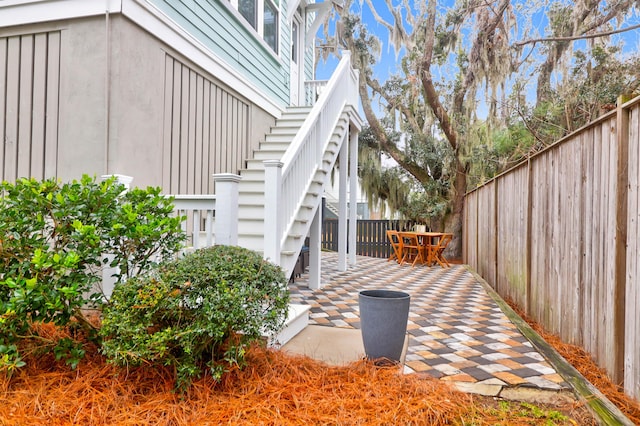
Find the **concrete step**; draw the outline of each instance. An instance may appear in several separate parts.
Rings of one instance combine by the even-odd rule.
[[[288,313],[283,330],[275,336],[269,336],[269,345],[281,347],[280,346],[284,345],[308,326],[309,322],[309,312],[311,308],[311,305],[290,304],[288,308]]]

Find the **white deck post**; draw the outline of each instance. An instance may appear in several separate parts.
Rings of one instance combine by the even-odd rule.
[[[111,297],[116,281],[115,277],[113,275],[120,272],[118,267],[111,267],[107,265],[115,258],[114,254],[103,254],[103,262],[102,277],[101,289],[103,294],[107,300]],[[116,182],[123,185],[127,189],[124,191],[128,191],[133,180],[132,176],[117,174],[112,174],[108,175],[102,175],[100,180],[104,181],[112,177],[116,177]],[[104,263],[105,258],[108,262]]]
[[[215,224],[214,234],[215,236],[215,243],[221,245],[237,245],[238,233],[238,188],[241,177],[238,175],[227,173],[213,175],[215,186],[216,201]]]
[[[280,230],[279,209],[281,202],[282,169],[283,163],[278,160],[263,160],[265,171],[265,193],[264,216],[264,252],[263,257],[280,266],[280,244],[281,234]]]
[[[321,238],[322,216],[322,204],[320,204],[317,209],[312,221],[309,234],[309,276],[308,287],[312,289],[319,289],[321,286]]]
[[[348,163],[348,134],[346,134],[341,144],[339,155],[339,162],[340,166],[339,175],[339,207],[338,230],[338,271],[347,271],[347,266],[346,262],[347,258],[347,201],[347,185]]]
[[[349,182],[349,232],[348,263],[352,266],[356,265],[357,235],[357,186],[358,178],[357,174],[358,156],[358,132],[353,132],[350,138],[349,145],[350,150],[349,157],[350,169]]]
[[[118,174],[109,174],[107,175],[102,175],[100,180],[104,181],[112,177],[116,177],[116,182],[125,186],[126,190],[130,189],[131,182],[135,179],[131,176],[124,175]]]

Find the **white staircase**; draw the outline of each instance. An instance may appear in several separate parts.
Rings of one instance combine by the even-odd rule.
[[[334,74],[311,107],[289,107],[276,122],[247,163],[246,168],[240,171],[240,180],[238,186],[237,245],[262,253],[264,257],[280,265],[288,278],[291,275],[313,220],[321,205],[323,193],[341,149],[349,140],[350,123],[360,123],[356,110],[358,102],[358,75],[351,67],[350,54],[345,52]],[[301,305],[290,305],[286,328],[277,336],[271,339],[273,343],[283,344],[307,326],[309,306]]]
[[[240,171],[241,178],[238,190],[238,245],[263,253],[265,229],[265,173],[264,160],[281,160],[311,110],[311,107],[289,107],[254,153],[253,159],[247,161],[247,168]],[[280,263],[287,277],[291,275],[316,212],[320,208],[325,184],[329,178],[331,170],[337,158],[341,144],[349,128],[348,114],[342,113],[322,157],[322,162],[315,172],[291,227],[288,231],[280,252]],[[310,305],[290,305],[286,324],[282,332],[272,340],[274,344],[283,345],[307,326]]]
[[[254,154],[253,159],[247,161],[247,168],[240,171],[241,180],[239,186],[238,209],[238,245],[263,253],[265,229],[264,225],[265,211],[265,175],[264,160],[281,160],[285,152],[300,129],[311,108],[312,107],[290,107],[281,117]],[[309,230],[310,224],[316,211],[320,206],[325,184],[335,163],[342,142],[348,130],[349,123],[347,114],[343,113],[340,117],[322,157],[322,163],[317,169],[299,207],[292,225],[288,231],[280,252],[280,263],[288,277],[292,271]]]
[[[358,73],[351,68],[350,52],[346,51],[333,75],[316,99],[318,81],[313,83],[309,97],[315,103],[308,107],[289,107],[280,117],[240,172],[240,176],[227,174],[216,174],[216,196],[184,196],[176,199],[176,209],[188,211],[193,229],[189,232],[185,223],[185,232],[193,236],[194,246],[200,246],[198,237],[203,233],[202,242],[207,245],[214,243],[237,245],[262,253],[264,257],[281,266],[287,277],[291,275],[305,240],[320,208],[325,187],[341,150],[345,155],[348,141],[354,141],[362,126],[358,111]],[[272,344],[283,344],[307,326],[309,305],[290,305],[286,328],[277,336],[269,336]],[[318,232],[312,232],[310,253],[315,255],[313,264],[318,265],[319,249]],[[320,267],[310,270],[310,280],[319,284]],[[206,215],[205,230],[201,229],[201,213]],[[351,126],[355,134],[349,135]]]

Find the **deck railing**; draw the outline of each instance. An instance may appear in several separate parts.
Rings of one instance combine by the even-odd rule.
[[[279,264],[281,247],[294,223],[296,215],[313,182],[314,175],[322,165],[324,153],[341,115],[347,105],[357,106],[358,98],[358,76],[351,66],[350,53],[346,51],[331,79],[321,91],[307,118],[280,161],[269,160],[265,161],[265,187],[267,191],[265,195],[265,257]]]
[[[174,195],[174,202],[176,213],[186,217],[182,224],[183,230],[187,236],[187,242],[194,248],[208,247],[214,244],[237,245],[238,216],[238,184],[241,177],[233,174],[213,174],[216,187],[216,194]]]
[[[209,195],[202,194],[198,195],[178,195],[174,196],[174,203],[176,214],[186,218],[182,223],[182,229],[187,237],[187,246],[191,246],[194,248],[208,247],[214,245],[214,233],[213,229],[214,219],[214,214],[216,207],[216,195]]]
[[[305,92],[305,100],[307,106],[313,106],[316,102],[324,89],[328,84],[328,80],[308,80],[304,82]]]

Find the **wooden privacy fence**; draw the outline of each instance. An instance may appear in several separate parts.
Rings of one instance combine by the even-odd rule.
[[[387,258],[391,255],[391,247],[387,239],[386,234],[386,230],[410,230],[416,223],[415,221],[405,220],[358,220],[356,227],[356,254],[372,257]],[[322,232],[322,249],[334,251],[338,251],[338,220],[334,219],[327,219],[323,221]]]
[[[511,299],[548,330],[559,335],[563,341],[584,347],[616,382],[624,382],[625,392],[640,400],[640,130],[640,97],[635,99],[568,136],[515,168],[466,195],[465,205],[463,257],[502,297]]]

